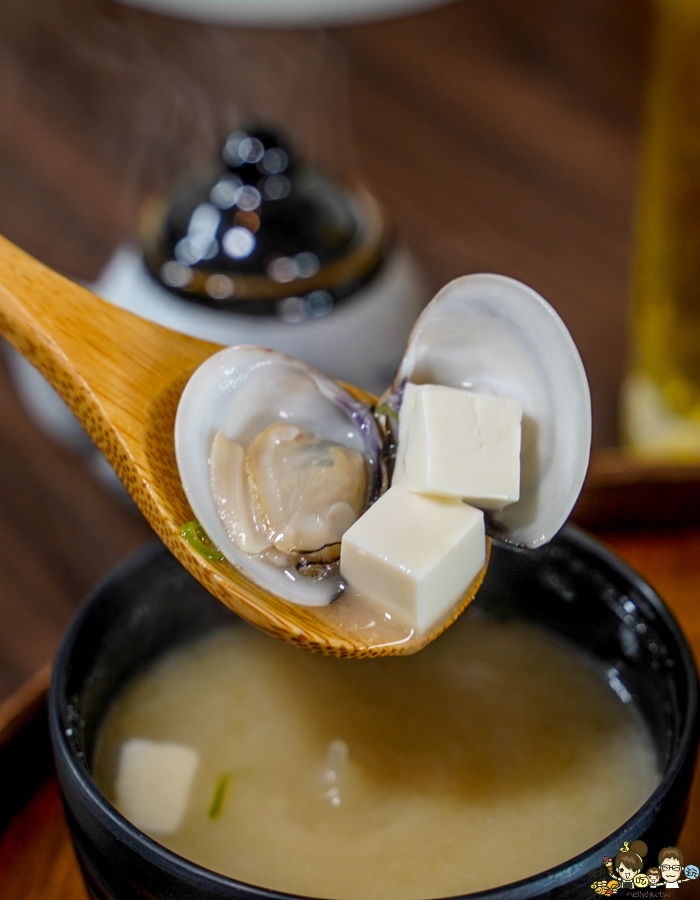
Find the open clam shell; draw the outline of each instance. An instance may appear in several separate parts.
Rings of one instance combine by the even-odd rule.
[[[530,287],[504,276],[481,274],[456,279],[440,291],[417,320],[393,386],[384,401],[399,410],[406,383],[446,385],[517,400],[523,405],[520,500],[486,514],[488,535],[513,546],[534,548],[549,541],[565,522],[580,492],[588,464],[591,433],[590,395],[583,365],[568,330],[552,307]],[[268,349],[241,345],[225,349],[207,360],[194,374],[183,393],[176,418],[176,454],[185,492],[200,524],[229,561],[254,582],[283,599],[311,606],[327,605],[343,590],[337,567],[321,553],[310,558],[319,561],[319,571],[294,557],[281,559],[268,552],[243,552],[212,492],[212,472],[217,468],[213,447],[222,437],[243,447],[248,465],[260,435],[281,423],[306,430],[316,439],[334,442],[363,455],[368,482],[360,514],[386,487],[383,458],[387,448],[371,409],[327,377],[298,360]]]
[[[589,388],[583,364],[573,340],[559,315],[536,291],[513,279],[495,274],[477,274],[457,278],[444,287],[428,305],[415,324],[388,401],[398,408],[406,382],[446,385],[518,400],[523,407],[520,500],[500,510],[487,512],[487,531],[492,537],[514,546],[534,548],[549,541],[566,521],[581,490],[589,461],[591,433],[591,409]]]
[[[186,495],[198,521],[226,558],[258,584],[279,596],[303,605],[320,606],[328,603],[338,594],[340,583],[337,567],[323,570],[314,577],[302,574],[293,561],[280,561],[280,554],[273,563],[268,554],[243,552],[232,537],[220,515],[211,485],[213,444],[218,433],[247,450],[265,430],[280,423],[307,431],[319,439],[341,445],[362,455],[366,464],[367,486],[362,509],[380,493],[383,483],[381,456],[382,439],[370,409],[333,381],[300,361],[275,351],[254,346],[240,345],[227,348],[208,359],[192,376],[181,397],[175,424],[175,446],[178,465]]]

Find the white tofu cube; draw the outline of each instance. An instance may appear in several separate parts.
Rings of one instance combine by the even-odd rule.
[[[344,579],[378,608],[395,616],[421,632],[428,630],[458,601],[485,565],[486,553],[484,518],[481,511],[462,502],[418,495],[401,486],[392,487],[344,533],[341,544],[340,569]]]
[[[415,492],[438,496],[460,498],[483,509],[499,509],[518,500],[520,489],[520,455],[522,408],[519,401],[470,392],[462,389],[431,385],[416,386],[408,384],[400,411],[397,463],[392,484],[402,483]]]
[[[192,748],[184,745],[141,738],[134,738],[125,742],[121,748],[116,781],[116,806],[137,828],[150,833],[169,834],[177,830],[185,812],[192,783],[199,764],[199,753]]]

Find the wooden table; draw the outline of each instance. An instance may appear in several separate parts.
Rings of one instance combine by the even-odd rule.
[[[356,170],[377,194],[436,286],[465,271],[498,270],[529,282],[553,302],[568,323],[581,349],[592,385],[596,447],[615,445],[617,396],[626,361],[641,109],[651,18],[647,0],[467,0],[407,19],[320,33],[245,31],[198,26],[139,12],[104,0],[25,0],[0,4],[0,232],[67,275],[93,279],[117,243],[134,233],[142,201],[215,153],[221,134],[254,111],[287,127],[310,156]],[[48,661],[79,599],[118,559],[150,538],[150,531],[135,510],[108,493],[77,458],[45,437],[25,414],[0,368],[0,700]],[[608,494],[584,497],[583,520],[657,587],[700,654],[700,516],[695,496],[686,504],[684,528],[653,527],[657,511],[662,515],[666,488],[654,494],[643,478],[629,489],[626,528],[602,530],[620,519]],[[29,809],[0,841],[2,899],[43,897],[49,879],[64,900],[84,898],[65,837],[54,785],[50,781],[32,801],[53,812],[54,829],[38,829]],[[690,814],[680,844],[700,856],[700,782],[696,779]],[[47,865],[18,869],[17,848],[28,840]],[[646,529],[629,527],[641,509],[646,510]]]

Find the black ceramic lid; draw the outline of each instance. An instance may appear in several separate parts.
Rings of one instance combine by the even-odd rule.
[[[338,303],[352,295],[378,271],[386,252],[387,234],[382,214],[374,198],[359,185],[351,186],[297,160],[284,140],[270,130],[253,129],[233,132],[226,140],[222,152],[224,167],[203,174],[189,182],[173,198],[150,209],[144,228],[144,259],[150,275],[171,292],[206,306],[260,315],[283,314],[296,304],[305,306],[307,317],[326,314]]]

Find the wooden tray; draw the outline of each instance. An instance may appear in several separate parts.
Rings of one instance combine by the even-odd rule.
[[[635,527],[674,527],[700,524],[700,464],[659,462],[643,459],[622,448],[611,448],[595,451],[592,456],[585,484],[572,516],[572,520],[584,527],[594,531]]]
[[[50,674],[48,667],[43,669],[0,707],[0,895],[3,900],[88,900],[73,850],[63,812],[57,778],[53,770],[47,721],[46,694]]]
[[[59,787],[51,758],[47,720],[46,693],[50,674],[48,667],[39,672],[27,684],[0,706],[0,871],[0,897],[4,900],[89,900],[72,846],[62,807]],[[694,842],[700,826],[700,773],[696,773],[691,795],[690,811],[678,845],[696,861],[700,858],[700,846],[695,847]],[[700,898],[700,884],[690,882],[683,885],[682,899]]]

